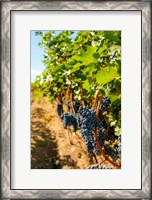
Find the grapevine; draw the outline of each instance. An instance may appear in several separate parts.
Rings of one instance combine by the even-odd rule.
[[[34,84],[34,87],[40,87],[44,94],[48,96],[49,101],[53,102],[57,102],[56,106],[57,113],[63,123],[63,128],[72,127],[71,132],[77,132],[81,137],[85,144],[87,153],[90,159],[90,164],[100,159],[105,162],[108,162],[116,168],[120,168],[121,150],[121,31],[79,31],[73,40],[72,36],[74,31],[63,31],[57,34],[53,31],[48,31],[47,33],[39,32],[35,33],[42,38],[42,42],[38,45],[45,47],[45,53],[43,62],[46,68],[42,74],[42,76],[38,76]],[[90,165],[87,169],[108,169],[108,167],[101,166],[99,162],[94,165]],[[92,160],[95,156],[95,161]]]

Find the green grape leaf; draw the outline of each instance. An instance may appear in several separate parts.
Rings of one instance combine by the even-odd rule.
[[[115,127],[114,132],[115,130],[115,135],[117,135],[117,136],[121,134],[121,127],[120,129],[117,125],[117,127]]]
[[[117,68],[116,67],[112,67],[108,68],[110,67],[104,67],[106,68],[102,68],[95,76],[98,84],[104,85],[105,84],[119,77],[119,75],[117,71]]]
[[[88,74],[86,73],[89,72],[89,67],[87,67],[82,70],[84,74]]]
[[[79,70],[80,70],[80,66],[84,65],[83,64],[83,63],[78,62],[74,65],[73,66],[72,70],[71,68],[71,73],[75,72]]]
[[[86,53],[85,51],[81,51],[81,54],[75,55],[71,58],[77,61],[81,61],[82,65],[89,65],[91,63],[97,63],[98,61],[99,60],[92,55],[96,52],[97,48],[98,47],[88,46]]]
[[[121,95],[108,95],[106,96],[110,99],[111,103],[112,103],[117,100],[121,98]]]
[[[103,54],[101,53],[107,49],[107,48],[106,44],[105,46],[104,44],[98,51],[99,54]]]
[[[89,71],[89,75],[91,78],[93,74],[96,70],[96,68],[94,64],[92,63],[93,64],[89,65],[89,69],[88,73]]]
[[[79,82],[80,83],[82,81],[81,78],[76,78],[75,77],[74,82]]]
[[[110,124],[111,127],[116,125],[117,121],[116,119],[114,122],[113,120]]]
[[[88,80],[84,81],[84,82],[82,86],[83,86],[83,89],[90,90],[90,85],[89,80]]]

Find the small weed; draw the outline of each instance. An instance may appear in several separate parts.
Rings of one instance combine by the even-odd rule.
[[[48,145],[48,141],[46,140],[44,141],[38,141],[36,144],[37,147],[46,147]]]

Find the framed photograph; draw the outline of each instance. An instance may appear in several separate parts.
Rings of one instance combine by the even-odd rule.
[[[94,1],[1,1],[1,45],[2,49],[1,58],[1,101],[2,105],[1,114],[1,182],[2,199],[63,199],[67,198],[74,199],[151,199],[151,115],[150,111],[151,87],[151,1],[145,1]]]

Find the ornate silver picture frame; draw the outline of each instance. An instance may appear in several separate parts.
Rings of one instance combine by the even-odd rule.
[[[150,0],[144,1],[7,1],[3,0],[0,2],[1,8],[1,77],[1,152],[1,199],[69,199],[122,199],[151,199],[151,126],[151,55],[151,7],[152,5]],[[142,163],[140,164],[141,168],[141,189],[118,189],[120,188],[112,189],[90,189],[80,190],[79,188],[75,189],[24,189],[12,189],[11,185],[12,181],[12,173],[13,171],[11,163],[14,158],[11,155],[13,138],[12,135],[12,128],[14,120],[11,115],[14,110],[12,107],[11,98],[13,93],[12,82],[14,80],[13,73],[11,66],[12,59],[11,55],[13,50],[12,45],[11,31],[16,27],[11,25],[11,13],[18,11],[36,11],[34,10],[43,11],[64,11],[62,10],[71,11],[81,10],[82,12],[87,10],[100,11],[139,11],[141,12],[141,28],[140,32],[142,37],[141,41],[142,45],[141,59],[142,78],[141,87],[142,89],[141,94],[141,99],[142,103],[141,107],[142,113],[141,112],[142,123],[141,130],[142,136],[141,141]]]

